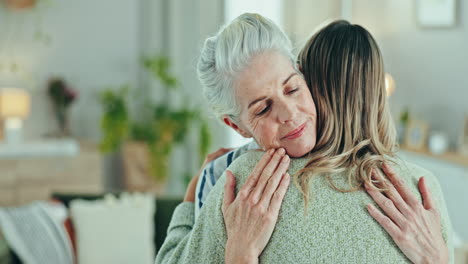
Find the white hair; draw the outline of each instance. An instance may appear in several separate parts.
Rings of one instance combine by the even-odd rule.
[[[204,88],[204,95],[208,102],[209,106],[215,115],[220,119],[223,115],[227,115],[234,119],[240,114],[240,110],[236,102],[235,91],[235,82],[239,74],[245,70],[256,55],[272,51],[276,51],[291,59],[294,68],[296,65],[295,58],[292,52],[292,45],[290,40],[284,32],[272,21],[258,14],[244,13],[225,26],[214,36],[207,38],[202,49],[197,68],[198,76]]]

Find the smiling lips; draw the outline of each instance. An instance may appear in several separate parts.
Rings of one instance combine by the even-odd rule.
[[[295,139],[303,135],[305,130],[306,122],[305,122],[297,128],[293,130],[283,137],[282,139]]]

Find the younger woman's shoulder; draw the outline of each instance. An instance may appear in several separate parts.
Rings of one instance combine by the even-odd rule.
[[[399,173],[401,178],[402,177],[413,180],[417,181],[421,177],[423,176],[431,180],[434,180],[435,178],[434,174],[430,171],[418,165],[399,158],[400,159],[393,159],[390,165],[395,171],[398,175]]]
[[[237,179],[244,180],[248,177],[253,170],[257,164],[261,159],[265,153],[265,152],[257,150],[249,150],[241,155],[233,161],[227,169],[231,171],[236,177]]]
[[[403,179],[413,190],[418,197],[421,197],[418,189],[418,182],[421,177],[424,177],[429,188],[435,196],[442,196],[442,192],[440,184],[436,176],[430,171],[416,164],[407,161],[402,159],[394,160],[394,164],[390,163],[390,165],[394,170],[397,176]]]

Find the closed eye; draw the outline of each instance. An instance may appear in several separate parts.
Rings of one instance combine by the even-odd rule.
[[[270,109],[270,105],[267,105],[266,107],[262,109],[259,113],[256,114],[256,116],[260,116],[264,114]]]
[[[287,92],[287,94],[292,94],[298,91],[300,89],[298,87],[294,89]]]

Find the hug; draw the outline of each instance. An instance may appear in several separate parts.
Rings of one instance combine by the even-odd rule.
[[[396,130],[389,110],[384,81],[384,63],[377,43],[365,28],[341,20],[330,23],[315,33],[295,57],[291,42],[284,32],[270,20],[257,14],[246,13],[240,16],[205,41],[197,68],[207,102],[216,117],[244,137],[252,138],[252,142],[235,150],[222,149],[207,158],[206,166],[199,177],[195,177],[188,187],[184,202],[177,207],[168,230],[168,235],[156,258],[156,263],[423,263],[453,263],[452,229],[439,183],[432,173],[397,156]]]

